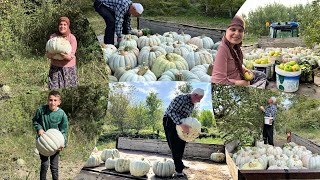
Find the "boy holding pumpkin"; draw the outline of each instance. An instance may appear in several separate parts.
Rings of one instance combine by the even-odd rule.
[[[188,168],[183,164],[182,160],[186,143],[184,140],[180,139],[178,135],[176,130],[176,126],[180,126],[184,133],[189,133],[190,126],[182,123],[181,119],[189,117],[192,113],[196,103],[200,102],[204,95],[204,89],[197,88],[190,94],[185,94],[179,95],[173,99],[166,111],[163,120],[163,124],[166,136],[167,141],[170,149],[172,153],[172,157],[174,161],[176,173],[176,177],[184,177],[183,169]]]
[[[58,180],[58,170],[59,152],[63,150],[67,143],[67,139],[68,119],[66,113],[62,109],[58,107],[61,103],[61,94],[57,91],[51,91],[48,96],[47,104],[42,106],[38,108],[32,120],[33,122],[33,126],[37,133],[37,139],[41,136],[49,129],[57,129],[61,132],[64,137],[65,141],[64,147],[60,147],[58,151],[54,155],[50,156],[50,167],[52,175],[52,180]],[[40,179],[45,180],[46,178],[47,171],[49,164],[49,157],[43,155],[39,153],[41,161]]]

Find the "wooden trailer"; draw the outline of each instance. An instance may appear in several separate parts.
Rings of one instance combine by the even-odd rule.
[[[225,145],[226,159],[227,164],[231,175],[234,180],[262,180],[267,179],[271,180],[280,179],[320,179],[320,170],[295,170],[291,169],[277,170],[239,170],[229,153],[233,153],[236,148],[238,147],[239,141],[235,140]],[[298,134],[291,133],[291,142],[295,142],[297,144],[305,146],[306,148],[314,153],[316,153],[320,154],[320,146],[312,142],[297,135]]]
[[[222,152],[224,151],[224,145],[207,144],[195,143],[187,143],[184,156],[184,164],[191,168],[183,170],[189,176],[186,178],[180,178],[178,179],[211,180],[217,180],[219,179],[228,180],[232,179],[227,166],[224,162],[224,164],[215,163],[209,160],[210,154],[219,150]],[[146,158],[153,164],[153,162],[167,158],[171,159],[170,151],[166,141],[155,139],[142,139],[134,138],[118,137],[116,147],[120,152],[120,157],[131,158],[143,157]],[[106,179],[110,180],[129,179],[150,179],[154,180],[163,179],[155,176],[151,168],[147,176],[143,177],[135,177],[127,173],[119,173],[113,170],[109,170],[105,169],[103,162],[100,166],[92,168],[82,168],[79,174],[76,178],[76,180],[98,180]]]

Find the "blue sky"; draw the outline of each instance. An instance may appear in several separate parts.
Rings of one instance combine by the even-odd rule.
[[[129,92],[129,86],[134,86],[136,90],[133,93],[133,98],[137,101],[144,101],[145,103],[146,97],[149,93],[150,92],[154,92],[158,94],[158,98],[162,100],[165,109],[168,107],[171,101],[175,96],[175,92],[176,92],[178,86],[185,83],[186,82],[174,81],[155,81],[151,82],[126,82],[110,83],[110,88],[113,89],[113,85],[118,84],[122,84],[127,86],[121,89],[125,93]],[[203,98],[200,103],[199,103],[195,106],[198,106],[200,110],[208,110],[212,111],[212,104],[211,87],[211,83],[191,83],[193,89],[197,88],[201,88],[205,90],[205,94]]]

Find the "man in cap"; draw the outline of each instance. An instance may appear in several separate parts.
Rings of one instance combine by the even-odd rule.
[[[275,102],[276,104],[276,99],[275,97],[271,97],[268,101],[268,105],[265,109],[263,106],[260,106],[260,110],[264,113],[265,119],[265,120],[269,120],[267,124],[267,122],[264,123],[263,133],[263,136],[264,144],[267,144],[274,145],[273,140],[273,134],[274,122],[276,118],[277,106],[276,108]]]
[[[163,118],[163,124],[166,136],[167,141],[170,149],[172,153],[172,157],[174,161],[176,173],[176,177],[184,177],[183,169],[188,167],[185,167],[182,161],[186,142],[182,140],[178,137],[176,129],[176,125],[181,126],[184,133],[189,133],[190,126],[182,123],[180,119],[186,118],[191,116],[193,110],[196,103],[200,102],[204,95],[204,89],[197,88],[190,94],[183,94],[179,95],[173,99],[166,111]]]
[[[99,13],[104,19],[106,24],[104,39],[104,43],[107,44],[114,44],[114,35],[116,32],[118,44],[122,39],[122,34],[129,34],[131,30],[131,20],[130,16],[133,15],[131,16],[137,17],[142,14],[143,10],[143,6],[139,3],[134,3],[130,0],[95,0],[94,5],[95,11]]]

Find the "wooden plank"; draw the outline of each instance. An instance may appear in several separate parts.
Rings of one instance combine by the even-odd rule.
[[[138,151],[151,152],[160,154],[171,155],[171,151],[166,141],[164,141],[157,139],[145,139],[135,138],[119,137],[117,140],[117,149],[131,150]],[[184,157],[198,159],[209,159],[210,155],[214,152],[216,152],[220,149],[220,152],[224,152],[224,145],[207,144],[197,143],[187,143],[185,149],[184,153]]]
[[[173,31],[179,33],[183,32],[192,36],[192,37],[197,36],[205,35],[212,38],[214,42],[217,42],[221,40],[225,33],[225,29],[212,28],[195,26],[184,24],[167,22],[155,20],[151,20],[142,18],[139,18],[138,22],[139,24],[138,26],[140,29],[145,28],[149,28],[155,35],[155,33],[162,34],[166,32]]]
[[[297,144],[304,146],[309,150],[314,153],[316,153],[320,154],[320,146],[309,140],[301,137],[296,134],[292,133],[291,134],[291,141],[296,143]]]
[[[238,180],[238,169],[236,165],[232,159],[232,157],[231,157],[227,148],[225,148],[226,162],[229,169],[231,175],[234,180]]]
[[[238,179],[241,179],[243,178],[248,180],[267,179],[320,179],[320,171],[314,170],[240,170],[239,172],[244,176]]]

